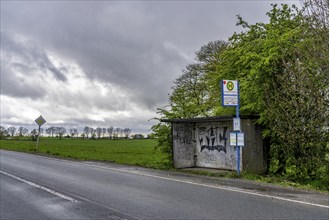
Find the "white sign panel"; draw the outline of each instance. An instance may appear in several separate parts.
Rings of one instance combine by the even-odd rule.
[[[226,106],[237,106],[238,104],[238,97],[236,96],[223,96],[223,105]]]
[[[237,80],[222,80],[221,86],[222,88],[222,105],[225,106],[238,106],[239,102],[238,104],[239,89],[238,82]]]
[[[234,132],[230,132],[230,145],[233,146],[244,146],[244,133],[242,132],[243,133]]]
[[[232,146],[236,146],[237,144],[237,139],[236,134],[238,133],[234,132],[230,132],[230,145]]]
[[[240,118],[233,118],[233,130],[236,131],[241,131],[241,127]]]
[[[237,145],[240,146],[244,146],[244,133],[237,133],[237,143],[238,141]]]

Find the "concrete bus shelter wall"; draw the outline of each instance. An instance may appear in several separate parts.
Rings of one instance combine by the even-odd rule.
[[[173,146],[173,162],[175,168],[202,167],[205,168],[210,168],[230,170],[236,170],[236,146],[230,146],[229,138],[229,134],[233,129],[233,116],[225,116],[223,117],[216,117],[185,119],[180,119],[162,120],[165,122],[171,122],[172,126]],[[241,170],[257,173],[263,173],[266,169],[263,141],[261,134],[262,130],[260,126],[255,123],[255,118],[250,117],[241,117],[241,128],[245,135],[245,146],[241,148],[240,154],[241,156],[240,164]]]

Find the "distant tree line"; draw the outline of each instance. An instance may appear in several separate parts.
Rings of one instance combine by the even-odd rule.
[[[28,136],[33,134],[37,134],[37,130],[35,129],[30,132],[27,128],[23,127],[19,127],[17,130],[17,128],[12,126],[6,129],[4,126],[0,126],[0,138],[11,136],[11,137],[16,136],[22,137],[24,136]]]
[[[71,128],[67,131],[65,127],[59,126],[52,126],[45,129],[41,128],[40,131],[40,135],[44,134],[44,132],[50,137],[56,137],[62,139],[63,137],[76,138],[80,137],[84,139],[100,139],[104,138],[111,139],[128,139],[131,134],[131,128],[118,128],[120,127],[115,128],[111,126],[107,128],[102,128],[100,127],[94,128],[86,125],[81,133],[75,128]],[[7,128],[0,126],[0,139],[5,138],[17,136],[18,137],[30,137],[35,138],[38,134],[38,129],[32,129],[31,131],[24,127],[19,127],[17,128],[12,126]],[[137,139],[145,138],[142,134],[136,134],[131,137]]]
[[[94,139],[99,138],[97,139],[104,138],[105,138],[106,135],[109,139],[116,139],[123,138],[128,139],[131,133],[131,129],[127,128],[121,129],[123,128],[115,128],[112,126],[111,126],[107,128],[102,128],[100,127],[94,128],[87,126],[85,128],[84,126],[83,133],[80,135],[84,138],[90,138]]]

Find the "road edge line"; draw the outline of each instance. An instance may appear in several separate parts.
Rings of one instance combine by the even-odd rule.
[[[25,183],[33,187],[43,190],[56,196],[74,203],[78,203],[78,201],[70,197],[58,192],[48,188],[32,182],[28,180],[22,178],[6,172],[1,170],[0,169],[0,173],[4,175],[8,176],[17,180]]]

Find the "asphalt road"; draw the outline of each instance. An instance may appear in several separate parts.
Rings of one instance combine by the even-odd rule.
[[[128,166],[122,166],[89,162],[80,162],[64,160],[0,150],[0,219],[329,219],[329,202],[328,195],[271,188],[262,186],[257,188],[255,184],[245,182],[222,180],[164,171],[158,171]]]

